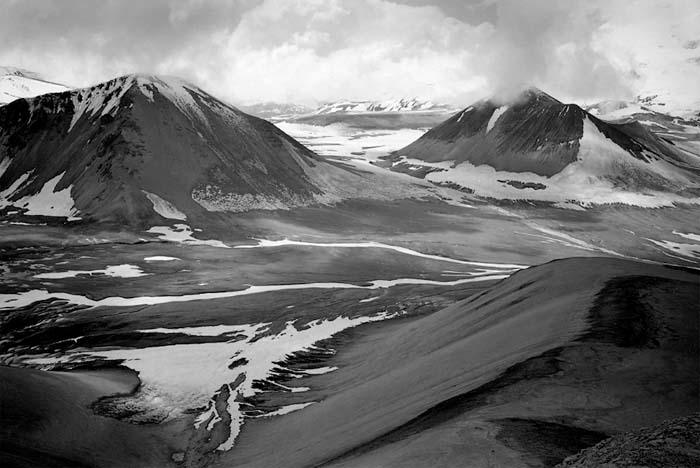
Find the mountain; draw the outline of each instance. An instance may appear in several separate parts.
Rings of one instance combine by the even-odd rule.
[[[284,209],[318,203],[333,203],[349,197],[365,198],[398,196],[391,184],[377,185],[371,176],[348,166],[324,160],[267,121],[251,116],[217,99],[200,89],[179,79],[142,75],[128,75],[89,88],[18,100],[0,108],[0,205],[7,212],[86,219],[130,225],[162,224],[164,219],[209,221],[225,212],[239,212],[257,209]]]
[[[536,88],[527,88],[511,101],[504,103],[495,98],[479,101],[459,112],[389,158],[394,170],[419,175],[437,183],[454,184],[480,195],[503,199],[530,199],[554,202],[603,203],[624,203],[655,206],[680,201],[695,200],[700,188],[700,156],[677,146],[669,139],[659,138],[637,122],[615,123],[603,121],[575,104],[565,104]]]
[[[438,104],[425,100],[400,98],[402,99],[379,101],[339,101],[326,103],[316,109],[315,114],[352,113],[391,112],[407,112],[430,111],[449,111],[452,107],[442,104]]]
[[[414,99],[400,99],[380,101],[351,101],[343,100],[325,103],[315,109],[304,105],[291,103],[266,102],[237,106],[243,111],[255,116],[276,121],[281,120],[294,120],[314,118],[318,116],[332,116],[336,117],[340,114],[350,114],[395,113],[426,112],[448,112],[452,110],[450,106],[434,103],[430,101]]]
[[[700,132],[700,112],[694,117],[685,117],[677,116],[655,110],[638,101],[608,100],[589,105],[583,107],[587,112],[605,121],[622,122],[634,120],[638,121],[644,125],[649,126],[651,131],[677,130],[695,133]]]
[[[700,112],[695,113],[695,115],[683,117],[662,112],[647,107],[646,102],[638,98],[636,101],[606,101],[583,107],[586,111],[603,120],[618,123],[638,122],[659,137],[670,142],[677,147],[685,151],[700,155]]]
[[[70,89],[66,86],[48,81],[36,73],[13,67],[0,66],[0,106],[20,98],[25,98],[37,96],[42,94],[66,91]]]
[[[238,106],[238,108],[251,115],[266,119],[283,119],[295,116],[312,113],[314,109],[310,107],[299,104],[289,103],[265,102]]]

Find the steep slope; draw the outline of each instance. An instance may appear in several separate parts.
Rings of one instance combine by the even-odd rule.
[[[350,167],[325,161],[268,122],[248,115],[220,101],[198,88],[176,78],[131,75],[115,79],[90,88],[16,101],[0,108],[0,206],[31,215],[68,216],[132,225],[152,224],[164,218],[177,220],[217,218],[210,213],[240,212],[255,209],[281,209],[318,203],[332,203],[350,197],[364,198],[401,196],[396,190],[409,194],[406,182],[398,189],[390,184],[380,187],[368,176]]]
[[[0,66],[0,106],[20,98],[27,98],[49,93],[62,92],[71,89],[66,86],[48,81],[44,79],[39,75],[29,71],[11,67]]]
[[[428,180],[443,183],[453,183],[482,195],[498,198],[535,199],[562,202],[573,200],[586,203],[611,203],[654,204],[652,192],[672,193],[674,200],[693,194],[700,186],[700,158],[677,148],[637,125],[606,123],[573,104],[564,104],[540,90],[529,88],[508,103],[486,100],[475,103],[428,132],[415,142],[398,151],[390,158],[395,170],[427,176]]]

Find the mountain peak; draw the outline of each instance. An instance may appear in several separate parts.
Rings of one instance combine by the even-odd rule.
[[[0,66],[0,76],[5,76],[9,75],[22,77],[40,80],[44,79],[38,74],[34,72],[24,69],[16,67],[8,66]]]
[[[113,115],[122,105],[123,98],[130,92],[137,92],[151,102],[155,102],[157,95],[163,96],[191,118],[206,122],[201,106],[193,96],[197,95],[201,97],[209,95],[194,85],[178,77],[136,73],[122,76],[88,87],[71,91],[71,97],[75,111],[69,131],[82,116],[86,114],[92,117],[98,114],[102,116],[109,114]],[[222,106],[232,108],[221,103]]]

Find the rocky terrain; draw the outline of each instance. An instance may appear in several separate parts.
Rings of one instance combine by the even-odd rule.
[[[696,467],[700,462],[700,415],[696,415],[669,420],[655,426],[628,433],[617,435],[579,453],[568,458],[557,466],[563,468],[580,468],[596,466],[604,467],[627,468],[643,466],[650,468],[663,468],[667,467],[686,468]]]

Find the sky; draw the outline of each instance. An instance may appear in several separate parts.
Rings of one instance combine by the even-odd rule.
[[[494,94],[507,94],[521,85],[534,85],[568,102],[590,103],[605,99],[631,99],[638,95],[659,94],[676,103],[697,106],[700,102],[700,5],[699,0],[502,0],[133,0],[0,0],[0,65],[21,67],[41,74],[48,79],[74,86],[86,86],[118,76],[135,72],[180,76],[234,105],[269,101],[311,104],[342,99],[372,100],[414,97],[461,106]]]

